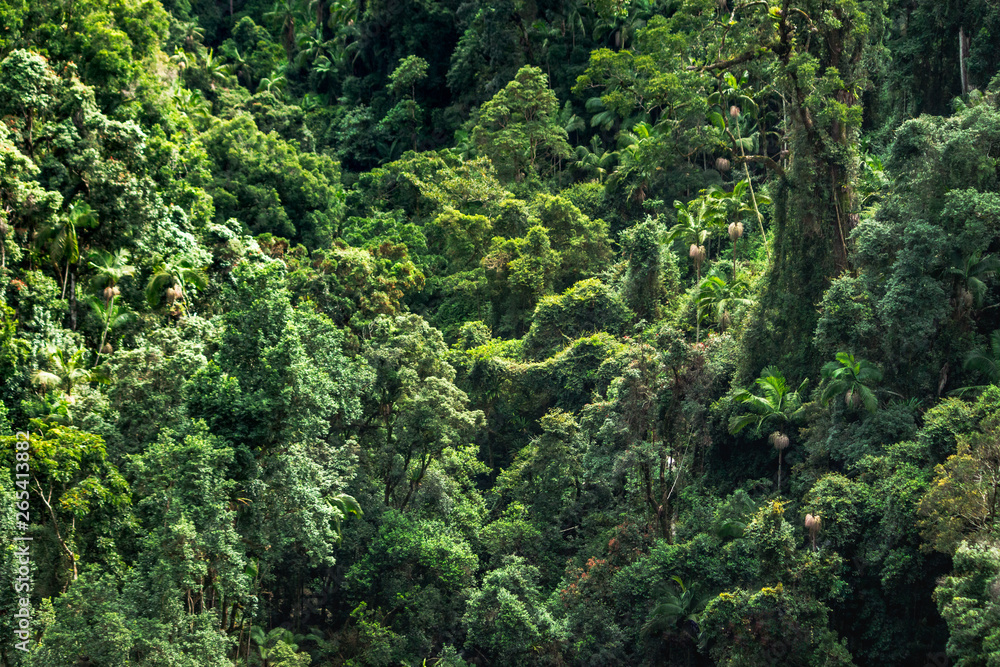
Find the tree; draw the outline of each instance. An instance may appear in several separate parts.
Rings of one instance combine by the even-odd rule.
[[[609,266],[612,255],[611,241],[608,236],[608,225],[603,219],[593,219],[582,213],[576,205],[564,197],[540,193],[531,201],[529,210],[537,216],[538,223],[547,230],[553,247],[560,253],[560,269],[554,277],[554,288],[558,290],[564,289],[582,279],[598,275]]]
[[[538,569],[528,564],[519,556],[508,556],[501,568],[489,572],[484,578],[482,587],[471,595],[463,621],[468,630],[467,646],[476,648],[493,656],[502,664],[534,664],[540,661],[549,645],[559,638],[559,627],[544,607],[537,582],[539,574]]]
[[[58,555],[52,571],[39,583],[52,593],[57,585],[65,591],[79,575],[83,560],[113,562],[118,558],[115,545],[115,531],[127,522],[128,508],[131,502],[129,484],[108,458],[104,442],[101,437],[70,426],[46,425],[36,420],[32,424],[37,430],[29,435],[30,467],[30,496],[33,511],[29,514],[42,520],[37,523],[41,530],[40,539],[53,541]],[[9,457],[13,459],[13,436],[0,436]]]
[[[147,301],[151,307],[157,307],[165,300],[167,305],[183,314],[187,312],[186,303],[188,299],[188,292],[194,288],[199,289],[205,289],[208,285],[208,278],[204,269],[195,262],[191,257],[182,256],[175,259],[161,260],[147,283],[145,293]]]
[[[122,603],[119,585],[112,574],[95,570],[84,571],[66,593],[55,600],[52,609],[54,621],[45,631],[32,659],[43,667],[79,664],[80,655],[112,667],[126,667],[136,642],[135,618],[130,616]]]
[[[1000,658],[1000,632],[997,620],[1000,615],[1000,609],[994,592],[996,585],[996,574],[1000,569],[1000,551],[995,542],[979,543],[962,541],[954,555],[954,568],[950,575],[942,578],[934,592],[934,597],[941,615],[948,625],[949,635],[947,646],[948,657],[956,660],[957,665],[989,664]]]
[[[0,176],[0,270],[7,269],[8,261],[17,262],[23,253],[21,245],[15,242],[17,227],[27,227],[31,224],[46,226],[59,220],[63,198],[61,193],[43,188],[36,179],[39,169],[33,161],[15,145],[17,137],[5,124],[0,127],[0,160],[6,166]]]
[[[343,353],[344,334],[324,315],[291,305],[283,263],[274,261],[262,265],[240,264],[233,273],[237,286],[230,292],[231,306],[224,316],[226,327],[213,360],[193,376],[188,406],[193,416],[204,418],[213,432],[248,452],[271,453],[281,451],[297,442],[311,446],[332,440],[339,431],[360,416],[359,394],[371,379],[361,360],[351,360]]]
[[[698,440],[697,428],[676,409],[683,397],[682,369],[691,351],[681,332],[664,326],[655,339],[647,335],[615,350],[612,363],[617,370],[616,377],[608,383],[606,400],[596,404],[590,409],[593,415],[605,415],[590,427],[603,448],[610,449],[615,476],[627,475],[628,488],[635,494],[635,501],[645,506],[646,514],[660,537],[668,543],[675,541],[677,501],[686,485]],[[596,468],[589,475],[609,475],[610,471]],[[598,452],[596,444],[591,449]]]
[[[213,610],[220,628],[231,629],[229,623],[237,607],[251,604],[251,582],[246,573],[246,550],[236,529],[236,510],[231,498],[235,495],[236,483],[225,474],[233,461],[233,449],[208,433],[204,423],[185,424],[187,434],[165,430],[149,448],[131,459],[131,475],[136,481],[133,489],[138,499],[136,513],[147,532],[136,572],[139,594],[148,600],[148,616],[168,620],[175,604],[182,606],[186,614],[193,615]]]
[[[799,393],[804,390],[808,380],[803,380],[797,390],[792,391],[782,373],[776,367],[770,366],[762,370],[760,377],[754,383],[763,391],[763,396],[756,395],[745,389],[741,389],[734,393],[731,401],[745,405],[751,412],[747,414],[732,416],[729,422],[729,433],[736,434],[752,424],[759,434],[763,427],[773,424],[777,427],[786,429],[801,415],[802,401]],[[780,493],[782,456],[790,441],[789,436],[780,430],[775,430],[768,438],[779,454],[777,487]]]
[[[720,330],[724,331],[732,325],[736,315],[750,307],[753,303],[752,299],[748,298],[748,287],[744,281],[737,277],[728,282],[713,269],[713,274],[705,277],[698,286],[695,299],[697,306],[699,323],[712,318]]]
[[[102,249],[97,249],[90,254],[88,266],[95,271],[95,275],[91,280],[91,287],[101,295],[106,303],[110,303],[120,292],[116,293],[114,289],[123,278],[135,275],[135,267],[128,264],[130,257],[128,250],[120,249],[113,253]]]
[[[962,377],[957,367],[977,343],[972,332],[980,321],[986,334],[995,328],[985,309],[977,312],[970,277],[987,286],[986,271],[975,277],[979,268],[988,269],[988,252],[997,240],[996,225],[1000,218],[1000,198],[991,186],[996,175],[977,161],[982,153],[999,154],[990,142],[1000,129],[1000,114],[993,107],[981,106],[963,110],[948,118],[923,117],[901,123],[887,152],[886,171],[893,185],[880,204],[876,215],[863,219],[854,235],[858,275],[839,278],[826,293],[815,338],[827,356],[841,350],[851,350],[860,357],[879,360],[887,387],[906,397],[937,396],[944,393],[950,380]],[[974,256],[981,259],[974,265],[970,262]]]
[[[957,249],[953,254],[951,263],[945,270],[946,274],[953,276],[955,309],[959,313],[982,308],[987,290],[987,286],[983,279],[992,278],[1000,268],[1000,258],[990,255],[983,256],[979,251],[964,257]]]
[[[22,384],[26,375],[24,371],[26,361],[30,356],[30,347],[26,341],[18,336],[18,321],[15,311],[5,304],[0,304],[0,377],[4,378],[0,388],[0,405],[14,405],[18,397],[22,392]],[[0,414],[0,433],[4,433],[5,414]],[[6,413],[6,408],[1,412]]]
[[[686,586],[681,578],[673,575],[672,580],[676,585],[680,595],[666,587],[657,595],[657,600],[640,632],[641,636],[648,638],[658,635],[666,636],[678,632],[678,625],[685,623],[697,623],[697,618],[713,596],[700,596],[696,593],[694,588]],[[690,628],[684,627],[679,631],[688,635],[689,639],[694,639],[689,633]]]
[[[662,163],[672,147],[669,141],[669,128],[658,125],[653,127],[644,121],[635,124],[630,130],[622,130],[618,136],[617,165],[609,180],[609,184],[622,188],[629,200],[641,205],[654,191],[662,178]]]
[[[32,663],[41,667],[63,667],[67,665],[102,664],[111,667],[195,667],[212,664],[221,665],[231,661],[226,657],[232,641],[218,631],[216,622],[211,614],[186,615],[181,612],[166,620],[151,617],[153,610],[146,599],[136,600],[133,574],[126,575],[124,585],[110,572],[88,567],[67,592],[43,607],[39,619],[44,618],[47,624],[37,647],[32,653]]]
[[[366,249],[336,245],[327,249],[317,249],[307,255],[304,247],[300,246],[282,256],[289,268],[289,290],[299,301],[309,300],[338,326],[348,326],[356,330],[369,323],[379,315],[396,315],[405,311],[405,298],[421,291],[425,284],[425,277],[412,260],[406,245],[386,242]],[[266,247],[267,237],[263,236],[257,240]],[[461,235],[457,235],[456,243],[460,243]]]
[[[412,140],[412,150],[417,151],[417,135],[420,125],[418,117],[423,115],[423,111],[416,101],[416,85],[427,78],[428,62],[418,56],[410,55],[400,61],[396,68],[389,76],[390,82],[389,87],[397,96],[402,97],[407,93],[409,93],[396,107],[387,114],[386,120],[396,116],[409,116],[410,133]]]
[[[957,452],[934,469],[934,480],[921,500],[918,511],[923,535],[931,547],[945,553],[953,553],[963,539],[978,537],[992,539],[996,537],[1000,515],[1000,416],[994,413],[983,419],[976,431],[958,436]],[[997,398],[997,389],[991,389],[979,399],[984,403]]]
[[[298,145],[283,138],[276,132],[262,132],[249,114],[239,114],[231,119],[214,124],[201,138],[210,163],[212,182],[206,188],[213,199],[216,223],[223,224],[231,218],[241,220],[253,235],[269,233],[317,248],[330,246],[335,236],[344,210],[345,196],[340,180],[340,166],[328,155],[300,150]],[[270,66],[254,70],[261,74],[273,72],[275,67]]]
[[[368,624],[366,652],[389,663],[408,655],[429,655],[443,632],[459,632],[465,603],[476,584],[476,573],[479,568],[479,559],[466,539],[456,528],[436,519],[422,518],[416,513],[389,509],[384,512],[365,549],[347,571],[342,593],[355,607],[352,623],[362,633]]]
[[[987,384],[978,386],[957,389],[954,393],[961,395],[967,392],[979,392],[992,385],[1000,385],[1000,329],[990,334],[988,351],[981,348],[975,349],[968,353],[963,363],[963,370],[976,372],[986,379]]]
[[[97,348],[94,364],[98,366],[101,354],[109,354],[114,350],[109,343],[105,344],[107,333],[112,330],[135,321],[136,317],[134,313],[128,310],[120,304],[114,302],[115,297],[113,296],[111,302],[106,303],[98,297],[90,296],[88,302],[97,318],[102,323],[102,332],[100,341]]]
[[[411,100],[416,97],[415,86],[426,78],[428,69],[427,61],[417,56],[410,55],[400,61],[389,77],[390,87],[394,93],[399,94],[409,91]]]
[[[628,260],[628,265],[622,289],[626,304],[641,318],[651,321],[658,321],[667,297],[677,287],[679,280],[675,257],[661,242],[664,230],[658,219],[647,217],[645,221],[631,226],[622,232],[620,242]]]
[[[67,400],[73,401],[74,390],[78,385],[93,382],[108,382],[101,374],[86,368],[84,348],[79,348],[68,355],[66,351],[54,346],[49,346],[46,351],[47,362],[49,367],[49,371],[36,370],[31,380],[45,390],[54,389],[59,389]]]
[[[78,228],[87,228],[96,227],[98,223],[95,213],[88,204],[80,202],[71,206],[67,215],[55,223],[43,227],[36,238],[36,244],[40,247],[47,247],[51,260],[57,267],[57,274],[62,273],[58,269],[58,265],[65,259],[66,267],[61,279],[62,285],[62,298],[65,298],[69,277],[70,266],[78,261],[80,256],[78,236],[77,232]]]
[[[90,257],[89,266],[97,273],[91,280],[91,286],[103,300],[103,309],[99,301],[92,304],[102,322],[103,326],[95,366],[103,351],[107,333],[112,324],[113,319],[115,325],[122,324],[129,320],[126,314],[115,307],[115,299],[121,294],[117,284],[123,277],[135,275],[135,267],[128,264],[129,254],[127,250],[121,249],[114,253],[99,249],[93,252]]]
[[[501,177],[519,182],[530,176],[538,175],[545,176],[555,172],[562,160],[571,156],[566,130],[558,124],[558,100],[547,84],[545,74],[537,67],[525,66],[518,71],[514,79],[502,90],[482,106],[478,123],[473,130],[473,139],[482,153],[490,158]]]
[[[290,630],[280,627],[272,628],[270,632],[265,633],[264,629],[259,626],[253,626],[250,631],[250,637],[257,646],[257,653],[261,662],[261,667],[307,667],[310,663],[308,655],[297,653],[299,647],[295,642],[294,634]]]
[[[45,58],[39,54],[20,49],[14,49],[0,63],[0,116],[17,116],[21,139],[29,157],[33,155],[35,122],[54,101],[53,91],[58,80]]]
[[[414,499],[431,463],[440,458],[445,448],[456,448],[469,442],[484,420],[482,412],[467,410],[468,396],[454,385],[455,371],[443,358],[444,346],[441,334],[416,315],[378,318],[373,324],[364,354],[375,373],[375,380],[367,393],[368,406],[366,420],[370,431],[367,440],[373,470],[383,484],[383,503],[402,510]]]
[[[779,583],[774,586],[763,587],[758,591],[739,589],[722,593],[709,603],[702,617],[701,625],[708,652],[717,665],[728,667],[763,667],[779,663],[783,665],[802,667],[822,666],[827,667],[847,667],[854,664],[850,654],[837,635],[829,626],[830,610],[820,601],[796,594]]]
[[[532,357],[542,359],[564,347],[566,343],[585,335],[605,331],[615,335],[623,333],[628,322],[633,319],[633,315],[618,294],[595,278],[578,282],[560,295],[543,297],[535,308],[531,326],[524,339],[525,352]]]
[[[516,553],[533,556],[532,562],[545,565],[543,572],[547,579],[563,568],[556,556],[562,546],[565,528],[573,526],[574,507],[579,500],[584,482],[584,471],[582,465],[583,440],[579,425],[572,415],[556,408],[547,412],[538,422],[543,434],[532,440],[516,454],[514,460],[497,478],[494,493],[508,505],[506,528],[513,533],[518,530],[538,535],[534,544],[525,544]],[[526,515],[523,521],[528,524],[522,528],[514,521],[516,507],[521,507]],[[501,529],[495,525],[492,532]]]
[[[677,147],[675,161],[727,144],[735,162],[767,166],[774,181],[775,252],[759,308],[751,324],[757,342],[743,371],[750,375],[774,360],[792,364],[797,372],[805,372],[817,359],[809,342],[816,325],[815,307],[832,278],[848,267],[848,235],[856,223],[852,177],[855,169],[857,137],[862,117],[858,94],[867,83],[868,59],[878,47],[884,24],[882,0],[806,0],[774,7],[765,3],[689,4],[669,17],[656,16],[638,33],[632,49],[594,51],[587,73],[577,82],[578,92],[593,86],[603,89],[602,102],[622,117],[645,112],[658,124],[672,125]],[[727,116],[739,123],[739,115],[724,113],[731,105],[722,95],[743,96],[722,89],[720,73],[749,71],[751,80],[742,88],[767,90],[757,105],[762,110],[772,103],[784,112],[773,116],[762,132],[779,131],[794,159],[784,169],[779,144],[760,143],[760,154],[744,154],[743,136],[736,137],[739,151],[726,134]]]
[[[335,502],[355,470],[353,443],[346,442],[350,426],[362,416],[360,395],[373,379],[362,358],[345,356],[345,334],[325,316],[307,308],[292,308],[282,261],[271,261],[261,264],[242,263],[233,270],[234,284],[227,296],[229,307],[223,318],[225,325],[214,357],[195,373],[188,385],[188,414],[206,422],[212,435],[223,438],[233,450],[232,477],[240,483],[238,495],[246,500],[236,518],[238,533],[248,543],[247,556],[258,560],[259,579],[283,592],[276,602],[284,613],[294,613],[290,602],[303,594],[311,568],[333,566],[344,512]]]
[[[525,329],[524,320],[534,309],[541,297],[551,292],[556,272],[561,263],[560,253],[552,247],[548,230],[538,224],[529,229],[524,237],[512,239],[493,237],[488,254],[480,261],[486,273],[488,291],[493,302],[493,329],[499,333],[520,334]]]
[[[297,34],[296,23],[302,15],[302,5],[301,0],[276,0],[271,11],[265,14],[264,18],[270,21],[277,26],[289,60],[291,60]]]
[[[874,393],[868,385],[882,381],[882,372],[871,363],[865,360],[856,360],[853,354],[845,352],[838,352],[835,360],[824,365],[821,372],[824,379],[829,380],[822,394],[823,403],[828,403],[835,397],[843,395],[846,405],[852,408],[863,406],[869,413],[874,413],[878,406],[878,401]]]
[[[690,201],[686,206],[679,201],[675,201],[674,205],[677,211],[677,223],[666,232],[665,242],[670,244],[679,239],[684,246],[690,244],[692,248],[699,247],[704,253],[704,246],[711,233],[709,225],[714,215],[706,216],[709,211],[707,197],[699,197]],[[698,269],[698,278],[700,281],[700,265],[704,258],[699,259],[692,255]]]
[[[601,146],[599,136],[595,135],[591,140],[589,147],[582,145],[575,147],[576,160],[573,164],[576,168],[597,175],[599,183],[603,184],[614,163],[619,157],[619,152],[606,150]]]

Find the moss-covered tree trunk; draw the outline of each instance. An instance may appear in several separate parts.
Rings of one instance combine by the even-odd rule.
[[[812,343],[818,318],[818,305],[831,280],[850,268],[850,233],[858,222],[854,193],[861,109],[856,93],[866,84],[866,55],[872,41],[879,34],[884,9],[883,2],[811,1],[792,9],[785,0],[779,30],[779,43],[774,47],[781,86],[788,110],[786,136],[790,154],[787,168],[772,185],[774,245],[769,277],[753,321],[746,331],[744,377],[752,377],[769,364],[778,363],[791,377],[803,377],[815,372],[821,362]],[[807,17],[793,26],[788,15]]]

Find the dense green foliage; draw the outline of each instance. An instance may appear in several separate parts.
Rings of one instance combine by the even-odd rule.
[[[0,612],[0,667],[225,667],[541,665],[996,665],[1000,656],[1000,6],[989,0],[467,0],[40,0],[0,0]],[[33,634],[17,648],[16,536],[31,536]],[[15,476],[17,431],[28,432],[29,477]]]

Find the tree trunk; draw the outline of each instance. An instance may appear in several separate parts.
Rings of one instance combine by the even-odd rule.
[[[95,366],[97,366],[104,347],[105,342],[114,305],[115,298],[113,295],[107,305],[106,303],[107,310],[103,329],[95,360]]]
[[[759,210],[747,162],[744,158],[743,164],[752,201],[758,221],[767,258],[770,262],[770,251],[767,244],[767,239],[762,220],[762,216]],[[741,156],[745,158],[746,154],[742,146],[742,137],[738,119],[735,123],[737,130],[737,134],[741,142],[740,146]],[[734,246],[734,268],[735,266],[735,244]],[[734,269],[734,279],[735,277],[735,267]]]
[[[804,378],[824,361],[813,344],[820,303],[830,282],[849,268],[849,252],[846,241],[858,218],[854,210],[855,196],[851,180],[856,167],[858,126],[847,122],[823,123],[816,119],[822,111],[812,94],[813,79],[801,79],[803,74],[790,59],[799,52],[793,44],[795,29],[784,19],[779,26],[782,81],[787,102],[790,161],[787,172],[779,177],[774,189],[774,231],[775,249],[756,315],[747,328],[746,340],[754,340],[740,375],[744,378],[755,377],[762,368],[773,363],[782,367],[788,377]],[[878,34],[860,33],[870,27],[853,24],[853,18],[837,6],[832,12],[840,27],[821,29],[822,36],[812,41],[821,69],[836,67],[845,85],[834,93],[837,102],[848,107],[858,104],[853,91],[866,81],[862,59],[867,43],[880,39]]]
[[[964,28],[960,25],[959,32],[959,61],[961,92],[962,95],[966,95],[969,91],[968,72],[967,58],[968,58],[969,41],[964,32]]]
[[[781,492],[781,478],[782,466],[783,450],[779,448],[779,461],[777,483],[777,489],[779,496]]]
[[[70,316],[71,328],[74,332],[77,327],[77,302],[75,292],[75,272],[70,272],[69,276],[70,282]]]
[[[76,581],[78,577],[77,558],[74,552],[70,549],[68,544],[63,537],[59,528],[59,524],[53,508],[50,503],[52,492],[50,491],[47,498],[40,484],[36,478],[35,481],[36,487],[39,497],[48,510],[51,519],[53,523],[53,528],[57,541],[62,549],[68,557],[70,562],[70,569],[72,576],[72,581]]]
[[[64,273],[62,281],[62,286],[61,299],[65,299],[69,276],[69,262],[67,259],[67,264]],[[58,272],[58,267],[56,264],[56,269]]]

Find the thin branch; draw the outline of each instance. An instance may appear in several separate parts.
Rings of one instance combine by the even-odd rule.
[[[705,72],[718,69],[726,69],[752,60],[766,52],[772,51],[779,43],[772,43],[747,52],[724,61],[720,61],[710,64],[699,66],[694,65],[686,67],[686,71]]]
[[[740,156],[734,156],[734,161],[743,164],[753,162],[763,164],[776,172],[781,176],[785,175],[784,171],[780,165],[771,158],[765,155],[742,155]]]

